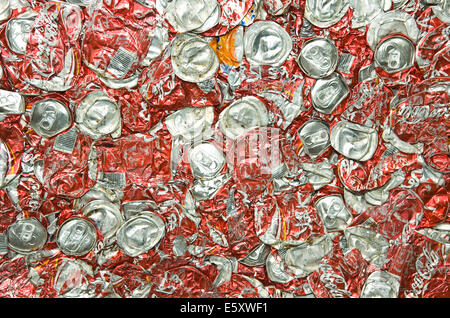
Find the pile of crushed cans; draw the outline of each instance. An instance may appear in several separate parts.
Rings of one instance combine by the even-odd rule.
[[[450,177],[450,0],[77,0],[57,1],[35,0],[0,0],[0,297],[151,297],[280,298],[284,297],[417,298],[450,298],[450,224],[449,203]]]

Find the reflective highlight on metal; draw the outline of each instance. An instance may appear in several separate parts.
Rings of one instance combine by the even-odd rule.
[[[348,96],[350,92],[348,87],[341,75],[337,73],[333,73],[333,74],[325,78],[318,79],[313,85],[311,92],[311,97],[314,108],[318,111],[325,114],[331,114],[342,101]]]
[[[298,134],[303,144],[303,149],[312,159],[320,155],[327,149],[330,144],[329,128],[328,124],[322,121],[313,119],[308,121],[299,129]]]
[[[31,253],[44,247],[44,246],[47,241],[47,232],[43,225],[35,218],[25,218],[17,221],[11,225],[7,228],[7,235],[8,247],[17,252],[23,254]]]
[[[375,61],[376,65],[380,67],[384,70],[389,73],[395,73],[409,68],[413,66],[415,57],[415,49],[413,44],[407,39],[403,37],[389,37],[378,44],[375,51]]]
[[[337,67],[339,58],[337,49],[330,40],[323,38],[314,38],[307,41],[303,46],[298,57],[297,62],[304,73],[308,76],[315,79],[327,77],[335,71]]]
[[[33,105],[30,123],[31,127],[35,130],[38,135],[45,138],[50,138],[68,129],[72,124],[72,116],[70,111],[66,105],[55,99],[44,99],[33,104]]]
[[[321,218],[325,226],[329,232],[338,231],[344,230],[352,221],[352,216],[350,212],[347,208],[344,201],[341,196],[337,195],[330,195],[332,196],[327,196],[320,199],[315,203],[315,207]]]
[[[305,13],[305,18],[314,25],[321,28],[327,28],[337,23],[346,13],[349,7],[349,1],[345,0],[306,0]]]
[[[193,174],[195,178],[202,179],[209,179],[215,177],[221,171],[225,164],[225,158],[222,152],[213,144],[208,142],[204,142],[193,146],[188,150],[188,157],[191,169]]]
[[[58,230],[56,238],[56,242],[61,251],[65,254],[71,256],[81,256],[90,252],[94,247],[97,241],[97,235],[95,226],[85,219],[78,217],[73,217],[68,219],[62,224]]]

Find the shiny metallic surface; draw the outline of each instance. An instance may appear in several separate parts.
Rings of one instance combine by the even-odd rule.
[[[41,100],[33,104],[33,105],[30,123],[31,127],[42,137],[46,138],[50,138],[64,131],[72,125],[72,116],[67,106],[58,100],[49,98]]]
[[[188,158],[190,165],[192,173],[195,178],[202,179],[210,179],[214,177],[220,173],[225,164],[225,158],[223,153],[213,144],[208,142],[203,142],[205,143],[200,143],[191,147],[188,152]]]
[[[11,13],[11,9],[9,0],[4,0],[0,2],[0,21],[4,21],[8,19],[10,17]]]
[[[313,238],[310,242],[293,247],[288,249],[284,258],[286,263],[290,268],[294,270],[297,277],[305,277],[314,271],[318,268],[322,258],[329,254],[332,250],[332,242],[329,236],[325,235],[326,236],[317,237]]]
[[[370,24],[367,33],[367,41],[372,50],[374,50],[380,41],[387,36],[392,34],[399,33],[404,35],[411,40],[414,44],[418,42],[419,36],[419,29],[416,22],[412,16],[405,12],[400,10],[394,10],[381,14],[374,19]]]
[[[5,143],[0,139],[0,187],[2,187],[6,181],[6,177],[10,167],[10,153]]]
[[[0,90],[0,115],[7,114],[22,114],[25,110],[25,100],[23,96],[16,92],[4,90]]]
[[[366,25],[372,21],[375,17],[383,12],[383,4],[388,1],[382,0],[352,0],[350,5],[353,10],[352,23],[352,28],[360,28]]]
[[[200,0],[196,1],[180,0],[175,0],[171,1],[167,0],[159,0],[156,5],[164,8],[167,20],[176,31],[178,33],[185,33],[202,27],[207,22],[211,15],[218,14],[214,11],[217,10],[218,4],[216,0]]]
[[[370,204],[379,206],[388,201],[389,197],[389,191],[399,186],[403,183],[405,179],[405,175],[403,171],[399,169],[392,174],[390,179],[381,187],[376,189],[365,192],[364,195],[365,200]]]
[[[105,238],[109,238],[113,236],[123,223],[123,219],[118,205],[112,203],[108,201],[102,200],[93,200],[83,207],[82,212],[84,216],[91,220],[95,223],[97,228],[102,234]]]
[[[335,71],[337,67],[339,58],[338,52],[335,46],[330,40],[323,38],[314,38],[307,41],[303,46],[298,57],[297,62],[304,73],[308,76],[315,79],[327,77]]]
[[[113,100],[102,91],[94,91],[85,97],[81,102],[76,111],[76,121],[82,133],[87,135],[95,139],[99,139],[108,135],[116,136],[120,135],[121,121],[121,116],[119,107]]]
[[[248,255],[243,258],[239,260],[239,262],[247,266],[260,266],[265,265],[266,261],[267,258],[270,253],[270,246],[262,243],[252,250]]]
[[[351,248],[356,248],[360,251],[363,258],[372,264],[380,267],[386,263],[387,252],[389,248],[389,244],[387,240],[380,234],[364,227],[360,226],[354,226],[356,227],[351,227],[344,230],[344,234],[347,241],[348,246]]]
[[[131,201],[123,203],[122,206],[123,215],[126,220],[130,219],[134,217],[143,212],[151,212],[156,210],[157,209],[157,205],[154,201],[148,200],[138,200],[136,201]]]
[[[244,34],[244,52],[246,58],[252,66],[266,65],[277,66],[283,64],[288,57],[292,49],[292,41],[288,33],[277,23],[270,21],[258,21],[248,27]]]
[[[380,67],[384,70],[389,73],[395,73],[409,68],[413,66],[415,57],[415,49],[413,44],[407,38],[401,37],[393,36],[395,37],[390,37],[380,42],[377,46],[375,50],[375,61],[376,65]]]
[[[203,24],[203,25],[191,31],[195,33],[200,33],[205,32],[212,28],[218,24],[221,18],[222,13],[221,8],[218,2],[215,2],[215,7],[212,13],[211,14]]]
[[[71,217],[62,224],[58,230],[56,238],[56,242],[61,251],[65,254],[71,256],[82,256],[88,253],[95,246],[97,239],[97,235],[95,226],[85,219],[78,217]]]
[[[305,18],[314,25],[321,28],[326,28],[331,26],[337,23],[346,13],[349,7],[349,1],[345,0],[306,0],[305,13]]]
[[[25,12],[25,13],[19,16],[8,21],[6,28],[6,37],[7,43],[10,49],[14,52],[18,54],[22,55],[26,53],[26,49],[30,36],[34,19],[36,14],[32,11],[29,13]]]
[[[207,41],[193,34],[178,34],[172,42],[171,51],[171,61],[173,69],[176,75],[184,81],[196,83],[202,82],[213,77],[219,67],[219,63],[217,55]]]
[[[134,217],[125,222],[118,230],[116,236],[118,244],[125,254],[134,257],[139,255],[145,253],[158,244],[165,234],[165,225],[163,220],[155,214],[151,212],[145,212]]]
[[[323,153],[327,149],[330,144],[329,125],[325,122],[318,120],[313,119],[308,121],[299,129],[298,134],[303,144],[304,151],[312,158],[315,158]]]
[[[400,278],[386,271],[376,271],[371,273],[365,282],[361,294],[361,298],[397,298],[398,296],[400,285]]]
[[[268,276],[271,281],[277,283],[287,283],[293,280],[295,278],[285,272],[285,263],[281,258],[280,256],[276,257],[272,254],[269,254],[267,258],[266,259],[265,265]]]
[[[443,22],[447,24],[450,24],[450,1],[448,0],[441,0],[439,4],[431,7],[433,11],[434,14]]]
[[[351,222],[353,218],[351,212],[347,208],[343,199],[340,195],[329,195],[331,196],[326,196],[320,199],[315,203],[315,207],[321,218],[324,225],[329,232],[338,231],[344,230]]]
[[[311,97],[314,108],[318,111],[325,114],[331,114],[342,101],[348,96],[350,92],[348,87],[341,75],[337,73],[330,74],[330,76],[316,80],[311,90]]]
[[[375,129],[346,121],[341,121],[331,128],[330,138],[332,147],[338,152],[348,158],[359,161],[367,161],[374,155],[378,142],[378,135]]]
[[[212,125],[214,118],[214,113],[212,107],[205,107],[197,108],[191,107],[187,107],[176,111],[166,117],[165,122],[167,128],[172,136],[180,136],[188,140],[193,139],[201,135]]]
[[[235,139],[252,128],[268,126],[268,112],[264,102],[253,96],[246,96],[234,102],[222,111],[219,116],[219,126],[221,130],[228,138]]]
[[[47,232],[43,225],[35,218],[25,218],[17,221],[11,225],[7,229],[7,233],[8,247],[17,252],[22,254],[26,254],[41,249],[45,244],[47,240]]]

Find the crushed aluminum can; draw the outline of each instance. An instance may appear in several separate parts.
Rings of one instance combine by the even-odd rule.
[[[339,22],[342,18],[347,12],[349,8],[349,1],[345,0],[333,0],[329,1],[321,0],[306,0],[305,9],[305,18],[314,25],[320,28],[327,28]]]
[[[102,91],[95,91],[88,94],[81,102],[76,110],[75,116],[75,120],[79,127],[81,132],[89,136],[94,139],[99,139],[109,135],[116,137],[120,136],[121,130],[121,116],[119,108],[115,101]]]
[[[4,21],[8,19],[10,17],[11,13],[11,8],[9,0],[4,0],[6,1],[2,1],[2,2],[0,5],[0,21]]]
[[[188,158],[193,176],[197,179],[209,179],[213,178],[219,174],[225,165],[225,157],[221,151],[212,143],[208,142],[204,142],[192,146],[188,151]]]
[[[198,138],[202,135],[209,135],[209,131],[214,119],[213,107],[204,107],[200,108],[186,107],[176,111],[166,117],[164,122],[171,135],[174,137],[180,136],[187,140],[191,140]]]
[[[25,100],[23,96],[16,92],[4,90],[0,90],[0,117],[1,115],[12,114],[22,114],[25,110]]]
[[[117,239],[117,243],[124,252],[126,254],[133,257],[147,252],[158,244],[165,234],[165,223],[159,216],[151,212],[145,212],[127,220],[119,229],[116,235]]]
[[[449,25],[450,21],[450,1],[446,0],[441,0],[438,4],[431,7],[434,14],[443,22]]]
[[[325,114],[330,114],[346,99],[350,92],[347,84],[340,74],[336,73],[332,73],[330,76],[316,80],[311,89],[311,98],[314,108],[318,111]]]
[[[256,127],[263,127],[268,125],[269,115],[265,105],[259,98],[252,96],[247,96],[235,101],[226,108],[220,113],[218,122],[221,130],[228,138],[235,139],[249,130]]]
[[[330,145],[329,126],[326,122],[318,120],[311,119],[304,124],[298,131],[299,138],[303,144],[304,151],[311,157],[309,158],[315,158],[321,155]]]
[[[7,228],[7,237],[8,247],[17,252],[23,254],[31,253],[40,249],[43,248],[47,241],[47,232],[43,225],[35,218],[24,218],[26,219],[19,220],[14,223]]]
[[[255,66],[264,65],[278,66],[284,63],[288,57],[292,49],[292,40],[287,32],[277,23],[270,21],[259,21],[254,23],[245,30],[244,35],[244,51],[246,59],[248,60],[250,64]]]
[[[299,66],[306,75],[312,78],[317,79],[326,77],[332,74],[337,68],[339,59],[338,52],[334,44],[330,40],[323,38],[313,38],[313,39],[306,41],[303,46],[297,59]]]
[[[392,36],[380,41],[375,50],[375,63],[377,67],[381,67],[384,70],[389,73],[396,73],[403,70],[407,69],[413,66],[415,59],[415,48],[412,42],[405,38],[400,36]]]
[[[55,136],[68,129],[72,124],[72,115],[68,107],[61,101],[54,98],[46,98],[35,102],[32,106],[32,112],[31,114],[30,125],[39,136],[46,138],[50,138]]]
[[[71,217],[64,221],[59,228],[56,235],[56,242],[61,251],[65,254],[71,256],[83,256],[90,252],[94,247],[97,241],[97,232],[95,227],[92,223],[81,217]]]
[[[174,39],[171,45],[171,61],[174,72],[178,77],[185,81],[195,83],[203,82],[209,79],[213,78],[219,66],[218,58],[211,46],[203,39],[195,35],[181,34]]]
[[[378,144],[378,135],[375,129],[366,126],[360,125],[346,121],[341,121],[334,125],[331,129],[330,137],[331,145],[336,151],[348,158],[359,161],[368,161],[374,154]]]
[[[86,205],[82,208],[81,213],[87,218],[91,220],[95,223],[96,227],[101,233],[105,239],[108,239],[114,236],[114,235],[123,223],[122,215],[118,206],[108,201],[102,200],[93,200]]]
[[[361,298],[397,298],[399,293],[400,285],[400,278],[397,276],[385,271],[376,271],[370,274],[365,283],[361,292]]]
[[[26,52],[26,48],[31,35],[32,28],[33,22],[37,15],[35,11],[29,10],[16,17],[9,20],[6,26],[6,40],[9,48],[15,53],[23,56]]]
[[[328,232],[339,231],[343,230],[351,223],[352,219],[352,213],[348,210],[344,201],[340,195],[332,195],[330,196],[326,196],[321,198],[315,202],[315,207],[321,218]]]
[[[391,34],[402,34],[416,44],[419,38],[419,29],[416,22],[412,16],[405,12],[400,10],[394,10],[381,14],[370,23],[367,33],[367,42],[373,51],[381,40]]]

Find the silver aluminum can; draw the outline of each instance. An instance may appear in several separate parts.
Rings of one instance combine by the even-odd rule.
[[[371,49],[375,50],[379,42],[384,38],[389,35],[397,33],[403,34],[415,44],[416,44],[419,38],[419,29],[415,20],[412,16],[405,12],[400,10],[394,10],[379,15],[371,22],[367,31],[367,41]]]
[[[94,200],[85,205],[81,211],[87,218],[91,220],[95,223],[97,228],[102,234],[107,239],[113,236],[123,223],[123,219],[120,210],[118,206],[110,202],[103,200]]]
[[[97,239],[97,234],[95,226],[85,219],[78,217],[71,217],[64,222],[57,231],[56,242],[61,251],[65,254],[71,256],[82,256],[88,253],[95,246]]]
[[[305,152],[309,157],[314,158],[319,156],[327,149],[330,144],[329,126],[326,122],[319,120],[315,120],[313,119],[308,121],[299,129],[298,134],[300,139],[303,144],[303,148]]]
[[[305,11],[305,18],[314,25],[321,28],[327,28],[335,24],[340,21],[343,16],[347,13],[349,6],[349,0],[306,0]]]
[[[266,260],[271,251],[270,246],[263,243],[261,243],[251,251],[250,251],[248,255],[243,258],[238,261],[246,266],[261,266],[266,264]]]
[[[315,207],[326,228],[328,232],[339,231],[343,230],[351,223],[352,219],[352,215],[346,206],[343,199],[340,195],[331,195],[322,198],[315,202]]]
[[[181,136],[187,140],[191,140],[204,134],[206,135],[208,129],[211,129],[211,126],[214,120],[214,112],[213,107],[187,107],[176,111],[166,117],[165,124],[167,128],[172,136]]]
[[[415,48],[412,42],[407,39],[403,37],[397,36],[393,36],[381,41],[377,46],[375,50],[375,63],[377,67],[380,67],[388,73],[395,73],[409,68],[413,66],[415,58]]]
[[[72,116],[70,111],[66,105],[60,101],[50,98],[39,101],[33,104],[30,122],[31,126],[39,136],[46,138],[50,138],[68,129],[72,124]]]
[[[288,273],[286,271],[286,265],[284,261],[280,256],[276,257],[271,253],[270,253],[266,259],[265,266],[270,281],[277,283],[283,283],[281,284],[287,283],[294,279],[294,277]]]
[[[441,0],[439,4],[434,6],[432,6],[432,10],[435,15],[443,22],[447,24],[450,24],[450,1],[448,0]]]
[[[10,17],[11,13],[11,9],[9,0],[3,0],[1,1],[0,2],[0,21],[4,21],[8,19]]]
[[[124,252],[126,254],[132,257],[145,253],[158,244],[165,234],[165,225],[163,220],[155,214],[150,212],[145,212],[130,219],[121,226],[117,232],[116,236],[118,245]]]
[[[327,114],[331,114],[342,101],[349,95],[350,91],[345,81],[340,74],[334,73],[329,76],[325,78],[321,78],[317,80],[313,85],[311,91],[311,98],[313,106],[316,110],[322,113]]]
[[[132,218],[143,212],[151,212],[156,210],[157,209],[157,205],[154,201],[148,200],[138,200],[136,201],[132,201],[126,202],[122,204],[122,209],[124,217],[127,220]]]
[[[9,48],[15,53],[23,55],[26,53],[26,49],[29,39],[31,35],[31,31],[34,19],[38,14],[32,10],[29,10],[24,13],[8,21],[5,32],[6,34],[6,40]]]
[[[197,83],[213,78],[219,66],[219,61],[217,55],[207,41],[197,35],[191,34],[179,34],[173,39],[171,47],[171,63],[175,74],[181,79],[188,82]]]
[[[338,52],[334,44],[330,40],[323,38],[315,38],[305,42],[297,59],[299,66],[306,75],[312,78],[317,79],[326,77],[332,74],[337,68],[339,57]]]
[[[384,0],[352,0],[351,6],[353,10],[352,23],[352,28],[359,28],[363,27],[372,21],[378,15],[383,12],[383,8],[386,1]]]
[[[40,249],[44,246],[47,240],[47,232],[43,225],[35,218],[28,218],[19,220],[14,223],[7,228],[7,235],[8,247],[15,251],[19,253],[24,254],[30,253]]]
[[[113,137],[119,137],[121,132],[121,115],[119,107],[114,100],[111,99],[107,94],[102,91],[94,91],[85,97],[81,102],[76,111],[76,121],[82,133],[89,136],[94,139],[99,139],[109,135]]]
[[[249,26],[244,33],[244,53],[246,58],[252,66],[266,65],[275,66],[279,66],[285,62],[289,55],[292,49],[292,40],[286,30],[276,23],[272,21],[258,21]]]
[[[177,33],[183,33],[202,28],[206,24],[204,32],[205,31],[214,26],[220,21],[217,18],[217,23],[213,24],[211,21],[216,19],[218,9],[220,13],[220,6],[216,0],[198,0],[194,1],[184,0],[156,0],[156,7],[159,13],[165,16],[168,21]]]
[[[234,102],[222,111],[219,116],[219,126],[222,132],[230,139],[234,139],[253,128],[267,126],[269,122],[269,117],[267,109],[264,103],[254,96],[246,96]]]
[[[16,92],[9,91],[0,89],[0,115],[11,114],[22,114],[25,110],[25,100],[23,96]]]
[[[211,14],[203,24],[203,25],[196,29],[192,30],[192,32],[197,33],[202,33],[207,31],[216,26],[220,21],[222,13],[221,7],[218,2],[215,2],[215,7],[212,13]]]
[[[332,239],[327,235],[319,237],[315,237],[306,243],[287,249],[284,259],[287,266],[294,271],[296,277],[305,277],[316,270],[319,266],[322,259],[332,251]]]
[[[370,263],[379,267],[383,266],[387,262],[386,258],[389,247],[388,241],[380,234],[373,231],[362,226],[354,226],[356,227],[351,227],[344,230],[344,234],[349,248],[355,248],[359,250],[363,258]]]
[[[385,271],[375,271],[369,275],[364,284],[363,288],[361,292],[361,298],[397,298],[399,293],[400,285],[400,278],[397,276]]]
[[[194,145],[188,149],[188,158],[193,176],[197,179],[209,179],[213,178],[219,174],[223,168],[225,164],[225,157],[223,153],[213,144],[209,142],[203,142]]]
[[[370,159],[376,151],[378,142],[378,135],[376,129],[345,121],[340,121],[331,129],[330,138],[332,147],[338,152],[348,158],[359,161],[366,161]]]

